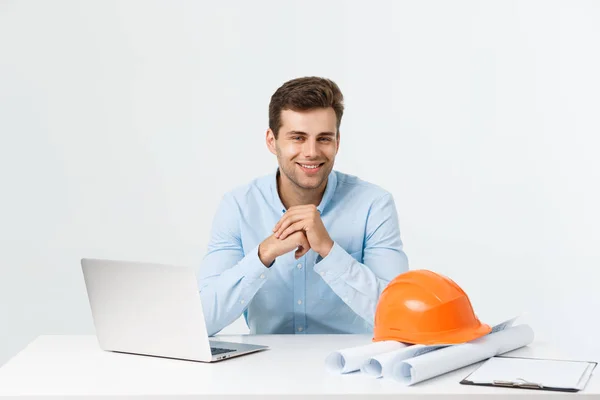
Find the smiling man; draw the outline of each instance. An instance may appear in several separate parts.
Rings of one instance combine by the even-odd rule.
[[[340,128],[343,111],[343,97],[338,86],[328,78],[306,77],[285,82],[273,95],[269,107],[269,128],[266,133],[266,146],[277,157],[278,167],[275,173],[257,179],[224,195],[214,219],[210,241],[198,275],[200,292],[209,334],[214,335],[243,314],[252,334],[278,333],[372,333],[375,310],[381,292],[393,277],[408,270],[408,263],[401,240],[396,208],[391,194],[379,187],[356,177],[332,170],[340,144]]]

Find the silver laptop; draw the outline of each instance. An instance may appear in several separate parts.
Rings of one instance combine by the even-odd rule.
[[[99,344],[103,350],[206,362],[214,362],[266,349],[268,346],[216,341],[210,340],[207,333],[196,277],[194,270],[188,267],[136,262],[93,259],[82,259],[81,263],[94,323]]]

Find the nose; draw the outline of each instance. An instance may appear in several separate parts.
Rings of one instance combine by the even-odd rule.
[[[303,156],[308,159],[317,157],[317,144],[315,139],[310,139],[305,141],[303,148]]]

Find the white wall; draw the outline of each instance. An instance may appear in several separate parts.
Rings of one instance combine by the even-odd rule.
[[[204,2],[192,1],[5,1],[0,1],[0,246],[0,365],[37,335],[94,333],[79,264],[80,257],[101,257],[198,265],[204,253],[213,212],[223,192],[273,170],[276,160],[264,147],[268,102],[273,91],[287,79],[308,75],[329,76],[340,85],[347,99],[337,169],[382,185],[395,194],[410,268],[426,268],[447,274],[465,288],[481,317],[489,322],[515,312],[528,312],[540,337],[592,345],[593,331],[600,329],[599,317],[600,165],[597,155],[600,143],[600,24],[599,1],[311,1],[307,2],[251,1]],[[228,332],[243,332],[245,327],[239,323]]]

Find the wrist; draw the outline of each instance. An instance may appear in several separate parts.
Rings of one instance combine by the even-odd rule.
[[[323,258],[327,257],[327,256],[330,252],[334,244],[333,240],[329,239],[326,243],[317,253]]]
[[[266,246],[264,242],[259,245],[258,250],[258,256],[260,260],[267,268],[271,267],[275,259],[269,251],[268,249],[268,245],[267,244]]]

